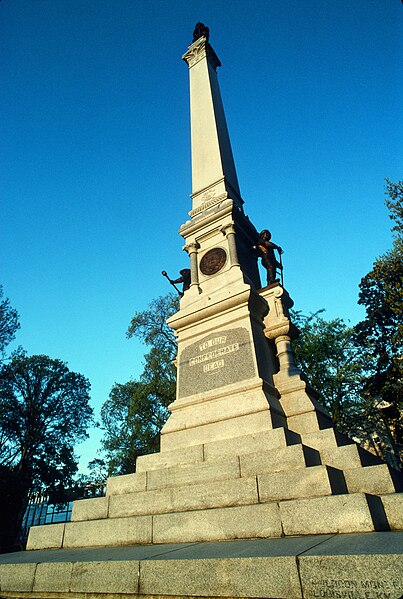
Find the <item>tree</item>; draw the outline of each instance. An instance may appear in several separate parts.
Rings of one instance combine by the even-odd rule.
[[[10,306],[9,298],[4,298],[3,288],[0,284],[0,363],[5,359],[5,349],[15,338],[16,331],[20,328],[19,320],[17,311]]]
[[[321,311],[306,317],[299,312],[293,312],[293,320],[300,330],[300,335],[293,343],[296,359],[299,366],[311,385],[319,394],[321,401],[331,414],[337,429],[353,437],[366,440],[368,436],[367,423],[368,412],[363,391],[370,363],[369,353],[363,348],[355,345],[354,329],[348,326],[342,319],[338,318],[328,321],[320,316]]]
[[[102,444],[107,456],[109,474],[122,474],[134,472],[136,459],[140,455],[159,451],[159,433],[169,414],[167,407],[175,399],[176,387],[176,370],[173,362],[176,355],[176,343],[174,334],[165,321],[178,310],[178,298],[172,294],[152,300],[147,309],[134,315],[127,333],[128,338],[137,337],[152,348],[146,355],[144,369],[138,381],[132,380],[122,384],[115,384],[111,391],[109,398],[101,408],[101,422],[105,433]]]
[[[374,371],[366,382],[366,394],[373,399],[384,422],[388,438],[382,442],[396,458],[402,459],[403,441],[403,325],[403,182],[393,183],[387,179],[386,204],[390,212],[390,218],[395,222],[392,228],[393,238],[392,249],[379,257],[374,263],[372,270],[361,280],[358,303],[366,308],[366,318],[355,326],[356,344],[370,350],[374,363]]]
[[[3,520],[0,527],[3,534],[0,545],[11,545],[15,540],[26,505],[29,491],[45,489],[51,491],[71,483],[73,475],[77,470],[77,463],[73,449],[74,443],[87,437],[86,426],[91,422],[92,410],[89,404],[89,382],[83,375],[71,372],[63,362],[43,355],[36,355],[29,357],[25,354],[20,354],[13,357],[9,363],[3,366],[0,372],[0,467],[1,471],[0,516]]]

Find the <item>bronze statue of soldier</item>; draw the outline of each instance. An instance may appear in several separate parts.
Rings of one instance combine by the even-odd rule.
[[[180,296],[183,296],[185,291],[189,289],[191,282],[191,271],[188,267],[179,271],[181,276],[174,280],[170,279],[166,271],[162,271],[162,275],[166,277],[176,290]],[[183,285],[182,291],[181,293],[175,284],[182,283]]]
[[[271,242],[271,233],[267,230],[262,230],[259,235],[256,245],[253,248],[261,258],[261,262],[267,273],[267,284],[269,285],[278,281],[277,276],[277,270],[282,274],[283,267],[281,261],[281,255],[283,252],[282,248]],[[280,261],[277,261],[274,250],[278,250]]]

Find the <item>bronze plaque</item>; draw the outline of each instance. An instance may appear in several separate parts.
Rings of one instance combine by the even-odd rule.
[[[222,248],[213,248],[206,253],[201,260],[200,264],[200,268],[201,272],[205,275],[211,275],[215,274],[222,269],[226,262],[227,256],[226,251]]]

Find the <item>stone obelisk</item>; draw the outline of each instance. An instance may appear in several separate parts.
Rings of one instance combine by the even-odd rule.
[[[290,343],[293,329],[288,317],[288,308],[293,304],[286,291],[277,283],[262,291],[254,245],[259,234],[244,212],[216,71],[221,64],[208,39],[208,34],[203,34],[192,43],[183,57],[189,67],[190,90],[192,176],[192,207],[189,220],[180,228],[190,260],[191,284],[180,303],[180,311],[167,323],[176,331],[178,343],[178,380],[176,401],[170,406],[171,416],[162,431],[161,447],[163,451],[283,426],[293,410],[285,410],[279,401],[280,393],[274,380],[289,392],[300,394],[298,414],[309,412],[317,428],[319,418],[331,425],[324,409],[305,393],[306,386],[293,364]]]

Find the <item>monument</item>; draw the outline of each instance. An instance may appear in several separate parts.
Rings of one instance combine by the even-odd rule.
[[[161,452],[137,458],[136,473],[108,479],[106,497],[74,502],[71,523],[31,527],[26,553],[0,558],[0,588],[2,597],[69,597],[153,595],[175,597],[198,596],[286,598],[337,597],[366,598],[385,597],[398,599],[403,591],[401,549],[403,521],[400,474],[333,428],[332,420],[295,364],[291,342],[297,331],[288,314],[293,302],[276,275],[282,268],[274,253],[282,250],[270,240],[269,230],[258,233],[246,214],[238,182],[217,77],[220,62],[209,41],[209,29],[198,22],[192,43],[183,57],[189,67],[191,116],[192,186],[190,218],[180,227],[190,265],[190,281],[187,270],[179,312],[167,321],[177,334],[177,398],[170,406],[170,416],[161,432]],[[267,285],[261,283],[258,266],[259,256],[267,270]]]

